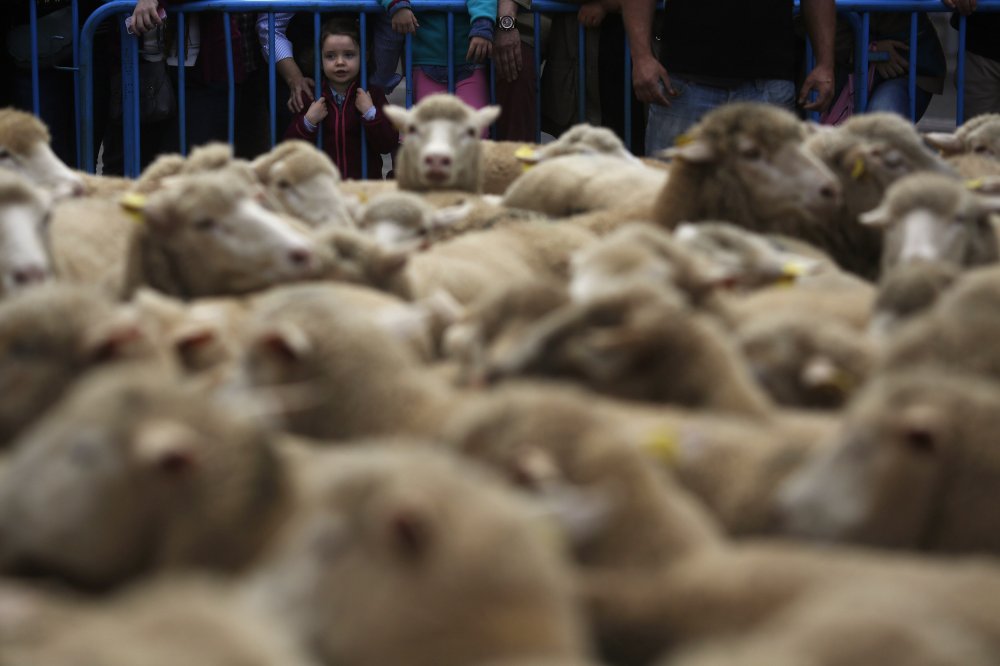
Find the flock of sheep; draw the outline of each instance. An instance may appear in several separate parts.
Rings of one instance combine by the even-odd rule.
[[[343,181],[325,154],[302,142],[286,142],[248,163],[220,144],[157,159],[136,181],[84,175],[58,162],[36,117],[0,109],[0,666],[586,666],[595,664],[677,666],[996,666],[1000,659],[1000,357],[1000,285],[996,214],[1000,213],[1000,116],[981,116],[950,134],[920,136],[909,121],[881,113],[854,117],[839,129],[816,128],[774,107],[734,103],[709,114],[659,161],[635,159],[607,130],[581,125],[545,147],[479,140],[498,109],[475,110],[443,94],[408,109],[386,108],[402,137],[394,181]]]

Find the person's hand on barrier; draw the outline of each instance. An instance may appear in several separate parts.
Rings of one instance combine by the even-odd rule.
[[[314,80],[308,77],[299,77],[289,83],[290,95],[287,104],[288,109],[295,113],[301,112],[305,107],[306,102],[304,100],[312,99],[315,92],[315,84]]]
[[[889,79],[899,77],[905,74],[909,67],[909,58],[905,56],[899,51],[908,51],[909,47],[906,43],[895,40],[879,40],[874,42],[874,51],[888,53],[889,57],[888,61],[875,64],[876,72],[884,79]]]
[[[516,81],[522,68],[521,40],[517,29],[498,31],[494,39],[493,56],[497,73],[501,80],[508,82]]]
[[[582,5],[578,11],[578,22],[585,27],[592,28],[600,26],[608,12],[599,0],[593,0]]]
[[[162,23],[159,13],[158,0],[138,0],[133,12],[131,29],[134,34],[141,35],[154,29]]]
[[[957,11],[962,15],[968,15],[975,11],[977,4],[977,0],[942,0],[942,4]]]
[[[359,87],[356,93],[356,99],[355,106],[359,113],[363,115],[374,106],[372,99],[369,93]]]
[[[834,75],[833,68],[828,66],[816,66],[806,78],[799,93],[798,102],[805,110],[823,111],[828,107],[834,97]],[[809,102],[809,96],[813,91],[817,92],[815,100]]]
[[[413,33],[417,30],[419,24],[411,9],[403,8],[398,10],[392,15],[391,22],[392,28],[394,32],[402,34]]]
[[[319,125],[328,114],[328,111],[326,101],[322,96],[311,104],[304,118],[314,125]]]
[[[488,40],[482,37],[471,37],[469,40],[469,47],[466,56],[466,60],[470,62],[477,63],[483,62],[490,58],[492,52],[493,44]]]
[[[669,97],[676,97],[679,93],[672,87],[669,75],[660,62],[653,55],[642,58],[633,59],[633,88],[638,99],[645,103],[652,103],[670,107]]]

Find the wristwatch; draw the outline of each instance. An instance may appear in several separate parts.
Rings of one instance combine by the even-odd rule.
[[[509,31],[514,29],[515,25],[515,18],[509,15],[499,16],[498,23],[499,28],[505,31]]]

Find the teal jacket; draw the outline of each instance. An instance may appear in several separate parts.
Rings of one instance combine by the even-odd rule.
[[[446,66],[448,61],[447,14],[442,12],[424,11],[414,11],[419,27],[413,36],[413,64],[417,66],[429,65],[436,66]],[[469,42],[469,33],[472,22],[479,18],[485,18],[492,22],[496,20],[497,6],[496,0],[466,0],[467,12],[456,13],[454,19],[454,38],[453,45],[455,67],[470,64],[465,58]],[[412,8],[408,0],[379,0],[391,15],[402,8]]]

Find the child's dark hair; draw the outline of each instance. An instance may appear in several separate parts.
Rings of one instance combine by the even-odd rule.
[[[321,49],[328,36],[342,35],[350,37],[358,46],[359,50],[361,44],[359,24],[357,18],[336,17],[328,20],[322,25],[321,30],[319,43]]]

